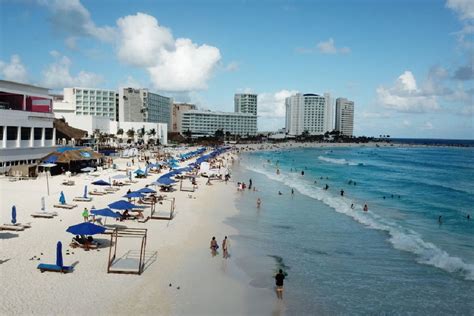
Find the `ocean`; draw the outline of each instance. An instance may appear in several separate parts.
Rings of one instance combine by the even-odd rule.
[[[249,183],[251,178],[256,191],[244,190],[236,201],[240,213],[226,221],[240,233],[232,237],[238,244],[232,251],[235,262],[250,278],[250,286],[273,289],[274,285],[273,275],[280,267],[286,272],[284,303],[288,315],[354,315],[358,314],[389,315],[407,314],[424,315],[474,315],[474,148],[442,147],[348,147],[344,148],[313,148],[245,153],[233,168],[233,181]],[[257,198],[262,200],[261,208],[256,207]],[[362,210],[367,203],[368,213]]]

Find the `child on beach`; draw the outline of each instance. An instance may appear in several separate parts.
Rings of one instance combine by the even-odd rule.
[[[87,222],[89,217],[89,212],[87,208],[84,208],[84,210],[82,214],[83,218],[84,218],[84,222]]]

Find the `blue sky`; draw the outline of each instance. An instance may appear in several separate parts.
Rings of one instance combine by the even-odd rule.
[[[259,94],[259,130],[273,130],[284,126],[284,98],[296,92],[331,93],[333,97],[346,97],[356,102],[355,134],[374,136],[389,134],[394,137],[474,138],[473,113],[473,63],[474,3],[468,0],[424,1],[152,1],[104,1],[42,0],[0,1],[0,78],[42,85],[57,90],[71,85],[117,89],[124,86],[139,86],[174,97],[176,101],[196,102],[200,107],[216,110],[233,111],[233,93],[249,91]]]

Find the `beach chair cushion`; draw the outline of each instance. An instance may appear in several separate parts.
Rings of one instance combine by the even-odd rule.
[[[61,266],[63,267],[53,264],[40,264],[36,267],[42,272],[46,271],[66,273],[74,271],[72,266]]]

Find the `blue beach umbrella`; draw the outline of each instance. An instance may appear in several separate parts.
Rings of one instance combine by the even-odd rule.
[[[62,205],[66,204],[66,201],[65,196],[63,192],[64,191],[61,191],[59,199],[59,201]]]
[[[62,244],[59,240],[57,244],[56,255],[56,265],[60,267],[63,267],[63,263],[62,248]]]
[[[78,225],[69,226],[66,232],[68,232],[75,235],[91,235],[100,234],[105,232],[106,228],[92,223],[86,222],[82,222],[84,223],[76,224]]]
[[[87,185],[85,185],[84,190],[84,192],[83,197],[86,198],[87,198]]]
[[[144,194],[143,193],[134,191],[135,192],[131,192],[123,196],[123,197],[128,198],[139,198],[144,197]]]
[[[139,190],[138,190],[134,192],[139,192],[144,194],[151,193],[156,193],[156,191],[150,188],[146,187],[144,188],[143,188]]]
[[[167,186],[171,185],[175,183],[175,181],[168,177],[163,177],[163,176],[159,178],[156,183],[159,185],[163,185]]]
[[[12,215],[11,223],[15,225],[17,221],[16,218],[17,213],[16,212],[16,206],[14,206],[16,205],[12,206],[12,213],[11,217]]]
[[[144,206],[140,206],[136,205],[124,200],[119,200],[108,205],[109,207],[113,209],[124,210],[138,208],[145,208]]]
[[[103,180],[99,180],[92,182],[93,185],[106,186],[110,186],[110,183],[107,182]]]
[[[91,209],[91,214],[98,216],[111,217],[115,218],[120,217],[120,215],[114,212],[109,208],[102,208],[104,209],[92,210]]]

